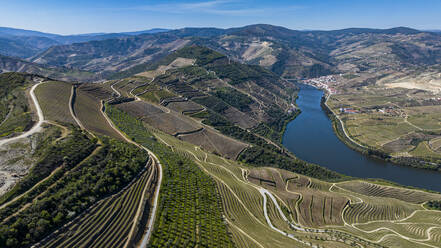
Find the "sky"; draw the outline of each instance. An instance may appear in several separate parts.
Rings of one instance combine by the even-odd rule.
[[[229,28],[261,23],[276,25],[299,30],[329,30],[353,27],[386,28],[405,26],[420,29],[441,29],[441,0],[311,0],[194,0],[190,1],[126,0],[77,0],[73,1],[59,0],[0,0],[0,26],[34,30],[60,34],[73,34],[103,32],[120,32],[144,30],[154,28],[164,28],[173,29],[187,27],[208,27]]]

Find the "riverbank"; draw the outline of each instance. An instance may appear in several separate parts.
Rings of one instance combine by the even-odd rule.
[[[394,157],[373,147],[368,146],[359,144],[352,140],[347,133],[346,133],[342,122],[330,108],[327,103],[329,96],[327,91],[323,96],[321,100],[321,106],[323,110],[327,115],[331,121],[335,133],[338,138],[350,148],[367,156],[377,159],[381,159],[387,162],[390,162],[402,166],[409,166],[414,168],[437,171],[441,172],[441,166],[417,157]]]
[[[439,172],[431,170],[423,170],[408,166],[398,166],[394,163],[357,150],[347,144],[338,134],[345,135],[342,131],[338,132],[338,126],[336,121],[332,119],[321,105],[324,92],[308,85],[302,84],[297,105],[302,112],[292,121],[287,125],[283,140],[283,146],[300,160],[319,165],[327,168],[333,171],[352,177],[365,179],[369,181],[382,181],[386,184],[405,185],[414,188],[433,190],[437,192],[441,192],[441,186],[439,182],[441,175]]]

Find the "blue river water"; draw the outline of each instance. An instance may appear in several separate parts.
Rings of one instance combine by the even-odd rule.
[[[324,92],[308,85],[299,84],[300,89],[297,104],[302,111],[300,115],[288,124],[283,139],[283,145],[298,157],[309,162],[315,163],[346,175],[363,178],[380,178],[395,182],[400,184],[433,190],[441,192],[441,172],[419,169],[397,165],[381,160],[368,157],[351,149],[338,139],[333,130],[331,121],[320,106],[321,98]]]

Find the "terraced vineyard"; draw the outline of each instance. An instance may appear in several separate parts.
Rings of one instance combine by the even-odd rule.
[[[337,184],[341,187],[347,190],[351,191],[368,196],[393,198],[412,203],[422,203],[432,199],[441,199],[441,195],[437,194],[429,193],[422,191],[408,190],[401,188],[389,186],[383,186],[361,181],[351,181],[339,184]]]
[[[116,193],[138,174],[145,165],[148,155],[132,145],[128,145],[117,141],[105,138],[100,141],[99,145],[95,150],[87,152],[73,149],[75,145],[87,151],[87,147],[78,142],[68,143],[66,147],[54,154],[49,153],[49,157],[46,161],[50,175],[45,178],[44,175],[39,176],[36,171],[29,174],[28,184],[35,185],[28,190],[21,183],[15,187],[22,190],[11,191],[19,193],[26,190],[25,194],[19,195],[11,202],[1,209],[0,243],[1,247],[21,247],[27,244],[38,242],[45,236],[56,230],[62,225],[87,209],[98,200],[109,194]],[[30,234],[25,236],[17,236],[9,231],[9,226],[20,226],[20,230]],[[31,227],[37,224],[42,229],[35,229]],[[105,185],[114,180],[114,185]],[[56,160],[57,156],[61,157],[61,162]],[[42,183],[37,184],[40,179]]]
[[[283,228],[284,232],[291,233],[295,233],[296,239],[290,238],[275,231],[267,224],[268,220],[263,213],[264,206],[262,200],[262,196],[259,190],[261,186],[252,184],[246,180],[248,168],[240,166],[233,161],[224,160],[214,155],[209,154],[197,149],[193,146],[161,133],[155,133],[158,139],[172,146],[176,152],[187,153],[189,158],[193,158],[198,165],[207,173],[212,176],[217,183],[218,190],[220,194],[229,229],[232,233],[236,245],[240,247],[284,247],[294,245],[297,247],[309,247],[311,243],[316,245],[320,244],[325,246],[334,242],[332,237],[338,235],[347,236],[347,239],[356,240],[349,235],[336,233],[329,235],[325,233],[316,233],[314,228],[309,231],[294,232],[289,226],[277,209],[270,210],[269,216],[271,223],[279,228]],[[282,190],[275,190],[279,187],[269,186],[263,187],[269,187],[278,200],[277,201],[284,213],[291,218],[295,215],[295,203],[297,198],[293,193]],[[267,173],[275,169],[263,169],[261,170],[269,170],[263,174],[272,175],[272,173]],[[341,242],[337,242],[339,246],[346,247]],[[360,241],[366,244],[371,243],[368,241]],[[263,179],[269,181],[268,177]],[[294,204],[289,204],[291,200]],[[317,237],[322,241],[317,241]]]
[[[107,96],[99,91],[92,91],[96,93],[93,95],[87,91],[80,89],[78,89],[74,98],[73,108],[75,114],[79,120],[86,129],[100,134],[109,136],[114,138],[121,139],[121,136],[116,132],[112,128],[107,122],[105,118],[101,115],[101,97]]]
[[[54,235],[42,243],[42,247],[76,247],[80,246],[89,247],[122,247],[126,245],[133,245],[142,235],[144,231],[142,227],[148,217],[150,200],[156,185],[157,175],[153,170],[151,160],[146,170],[128,186],[123,190],[97,203],[84,214],[76,219],[69,225],[60,230],[58,235]],[[138,209],[144,209],[139,216]]]
[[[4,167],[26,158],[32,163],[13,187],[0,197],[0,248],[45,247],[52,248],[97,247],[276,247],[342,247],[440,247],[441,241],[441,194],[397,186],[391,183],[352,178],[301,160],[285,150],[280,141],[286,122],[298,114],[293,102],[295,86],[259,66],[240,64],[215,51],[197,46],[190,46],[171,53],[154,65],[141,67],[150,70],[128,78],[96,83],[73,84],[51,81],[35,76],[0,75],[0,84],[5,77],[13,83],[0,86],[0,136],[13,134],[30,128],[33,108],[28,106],[26,91],[32,84],[31,96],[39,118],[38,130],[23,142],[14,143],[0,151],[0,164]],[[427,139],[419,143],[418,153],[438,146],[436,135],[427,134]],[[23,121],[4,130],[2,124],[20,117]],[[409,119],[419,125],[426,124],[420,119]],[[13,153],[29,152],[22,157]],[[7,99],[14,99],[13,104],[8,104]],[[383,104],[388,99],[376,99]],[[141,70],[134,64],[134,71]]]
[[[211,178],[205,174],[189,159],[172,152],[169,148],[159,143],[153,138],[151,133],[145,128],[142,122],[114,107],[110,106],[106,108],[107,113],[118,127],[126,133],[129,137],[153,151],[159,157],[164,169],[164,177],[160,193],[161,196],[158,209],[159,213],[155,221],[155,228],[150,242],[150,246],[155,247],[165,247],[169,246],[180,247],[196,246],[197,245],[209,247],[234,247],[223,222],[215,185]]]
[[[350,192],[342,187],[354,181],[332,184],[286,171],[272,168],[251,169],[240,165],[233,161],[225,160],[196,148],[191,144],[180,141],[173,137],[160,132],[153,132],[157,139],[173,147],[174,151],[194,160],[198,165],[216,181],[218,190],[220,194],[228,228],[232,235],[233,242],[239,247],[283,247],[295,244],[295,247],[309,246],[314,245],[326,247],[350,247],[355,244],[359,244],[365,247],[380,247],[389,245],[392,239],[400,248],[410,244],[416,246],[426,244],[430,247],[438,247],[433,241],[437,238],[437,225],[441,224],[440,212],[426,210],[419,205],[388,197],[368,196]],[[268,217],[273,226],[283,232],[294,234],[294,240],[285,234],[281,235],[268,226],[268,220],[263,213],[262,196],[258,188],[266,188],[274,195],[281,210],[288,219],[288,225],[274,203],[268,202]],[[412,194],[410,195],[435,198],[440,195],[402,188],[391,188]],[[413,239],[428,232],[433,233],[429,240],[425,235],[421,240]],[[389,189],[388,187],[370,183],[375,187]]]
[[[153,121],[148,120],[174,110],[168,110],[179,105],[171,100],[161,106],[139,102],[126,103],[107,107],[109,115],[113,116],[113,120],[124,132],[132,134],[134,139],[146,146],[155,147],[154,143],[158,141],[169,147],[186,161],[192,161],[215,181],[224,216],[223,222],[227,225],[227,229],[233,242],[239,247],[284,247],[288,246],[303,247],[350,247],[354,246],[373,247],[380,247],[393,241],[401,245],[412,244],[417,245],[426,244],[430,247],[433,241],[425,236],[424,240],[417,239],[418,235],[434,232],[433,236],[436,240],[436,226],[440,223],[427,224],[420,220],[413,220],[406,229],[402,223],[394,227],[392,223],[404,221],[420,212],[424,212],[430,215],[434,212],[426,210],[420,204],[428,200],[438,199],[441,195],[416,190],[387,186],[361,181],[347,181],[331,183],[280,169],[270,168],[250,168],[234,161],[219,157],[212,153],[215,149],[201,143],[203,138],[198,136],[204,132],[192,132],[188,134],[178,134]],[[167,207],[165,216],[161,215],[160,224],[156,223],[154,228],[161,231],[153,236],[150,244],[154,247],[192,245],[198,240],[197,235],[190,231],[176,232],[168,226],[175,222],[184,225],[187,231],[192,225],[195,230],[199,230],[194,223],[201,220],[197,218],[186,221],[186,214],[177,214]],[[179,199],[167,200],[167,206],[178,205],[184,210],[190,208]],[[178,189],[185,188],[181,182],[177,185],[167,185],[183,195],[188,193]],[[135,90],[141,92],[154,86],[148,85]],[[205,118],[214,112],[198,113]],[[169,85],[174,91],[179,84],[175,83]],[[144,138],[140,134],[148,129],[148,133]],[[382,223],[371,227],[369,223]],[[220,143],[217,141],[210,144],[215,146]],[[335,175],[338,181],[344,178]],[[183,87],[178,89],[186,91]],[[394,234],[398,239],[393,239]]]
[[[381,199],[364,199],[363,203],[350,204],[346,210],[344,214],[345,221],[349,223],[362,223],[370,221],[381,220],[388,220],[393,221],[405,218],[417,210],[423,210],[422,206],[411,204],[407,204],[405,205],[398,201],[390,199],[386,201],[382,201]]]
[[[244,143],[221,134],[211,128],[204,126],[192,119],[180,113],[174,112],[164,107],[151,104],[146,102],[138,101],[133,101],[115,105],[118,108],[140,119],[155,128],[201,147],[208,151],[217,153],[229,158],[236,159],[239,153],[248,146]]]
[[[71,93],[72,93],[72,85],[67,83],[61,82],[45,82],[36,89],[36,93],[37,97],[46,119],[62,123],[76,124],[76,123],[71,114],[69,109]]]

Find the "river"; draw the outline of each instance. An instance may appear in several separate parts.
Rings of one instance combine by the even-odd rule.
[[[351,176],[363,178],[380,178],[395,182],[400,184],[433,190],[441,192],[441,173],[439,172],[401,166],[366,156],[347,147],[342,141],[338,139],[333,130],[332,123],[320,106],[321,98],[324,92],[311,86],[299,84],[300,89],[297,104],[302,111],[300,115],[288,124],[283,139],[283,145],[298,157],[303,160],[321,165],[335,171]]]

